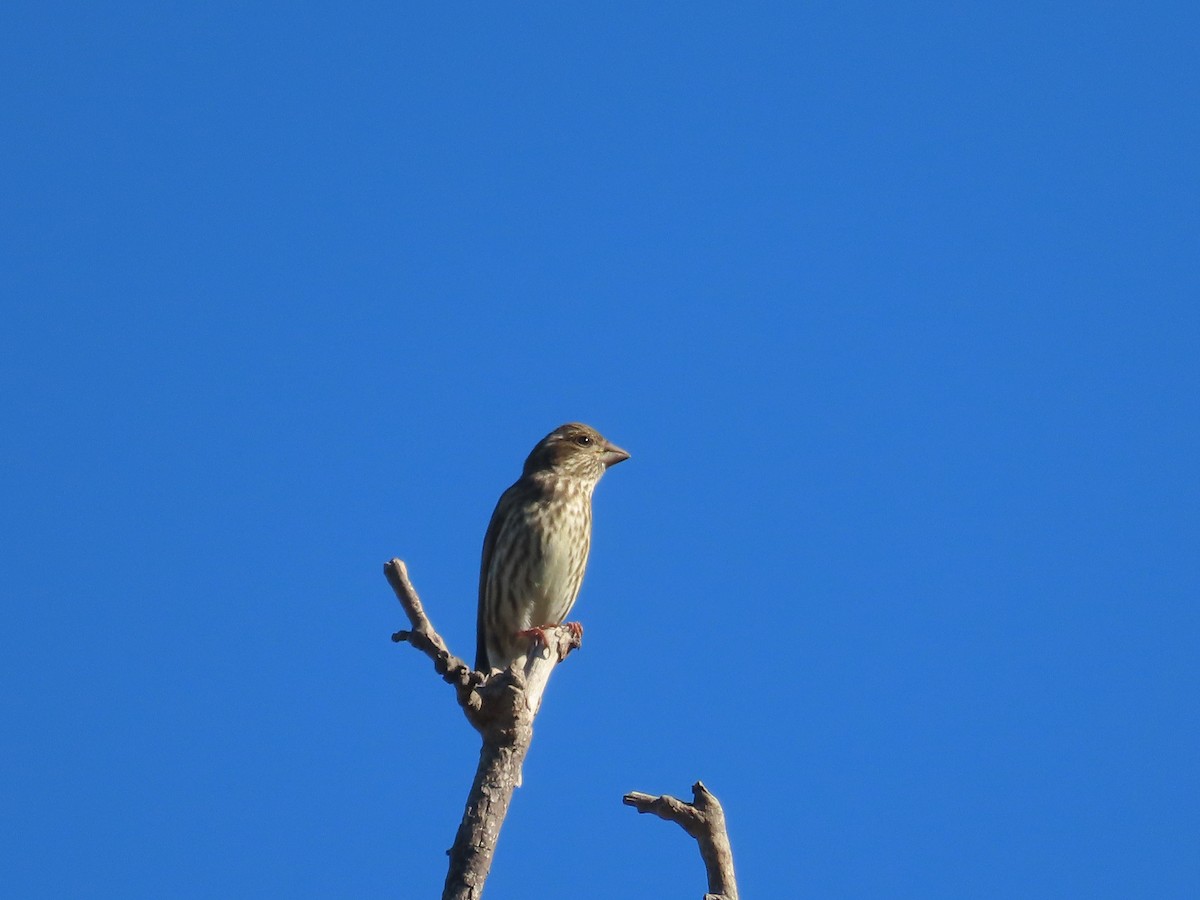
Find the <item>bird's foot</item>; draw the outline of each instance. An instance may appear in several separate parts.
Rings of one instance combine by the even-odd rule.
[[[517,632],[517,636],[531,639],[531,650],[539,644],[544,648],[549,648],[550,643],[545,630],[558,626],[547,625],[545,626],[536,626]],[[560,627],[565,627],[571,635],[573,646],[578,647],[581,643],[583,632],[583,624],[576,622],[566,622]]]
[[[517,636],[531,639],[531,651],[539,642],[544,648],[549,646],[549,641],[546,632],[546,628],[551,626],[535,626],[517,632]]]

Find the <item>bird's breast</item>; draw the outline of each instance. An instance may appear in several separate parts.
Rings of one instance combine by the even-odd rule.
[[[536,560],[531,572],[530,621],[527,627],[559,623],[564,620],[578,595],[587,561],[590,542],[590,504],[587,498],[559,498],[560,502],[541,505],[531,510],[531,532],[537,535],[535,554]]]

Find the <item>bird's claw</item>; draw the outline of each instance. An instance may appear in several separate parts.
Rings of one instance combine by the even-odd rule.
[[[546,633],[547,628],[557,627],[556,626],[534,626],[517,632],[517,636],[531,639],[531,650],[539,643],[545,648],[549,648],[550,642]],[[583,625],[578,622],[567,622],[562,624],[568,631],[572,638],[572,644],[577,647],[581,643],[583,632]]]
[[[549,640],[546,633],[546,626],[534,626],[517,632],[517,637],[531,638],[530,651],[532,652],[536,646],[540,643],[543,648],[549,648]]]

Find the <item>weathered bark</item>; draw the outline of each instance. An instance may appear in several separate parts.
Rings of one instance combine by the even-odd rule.
[[[623,803],[637,809],[639,813],[652,813],[664,819],[675,822],[696,840],[707,871],[708,889],[704,900],[739,900],[730,843],[728,837],[723,810],[720,804],[701,782],[697,781],[693,786],[693,803],[689,804],[669,795],[655,796],[639,792],[632,792],[624,796]]]
[[[521,768],[532,739],[532,726],[552,670],[570,651],[580,645],[579,631],[564,625],[544,628],[545,642],[538,642],[527,656],[519,658],[509,669],[486,675],[472,670],[463,660],[453,655],[426,615],[401,559],[394,559],[384,565],[385,574],[410,621],[413,630],[394,633],[393,641],[409,643],[432,660],[436,671],[456,689],[458,701],[470,723],[483,737],[479,763],[454,844],[448,853],[450,862],[442,900],[477,900],[481,897],[499,834],[515,788],[521,784]]]

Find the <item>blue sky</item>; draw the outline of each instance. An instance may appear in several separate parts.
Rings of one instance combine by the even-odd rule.
[[[1200,290],[1200,15],[1193,4],[195,4],[15,4],[4,12],[0,376],[4,634],[4,884],[15,897],[437,896],[478,743],[424,658],[388,639],[405,622],[380,572],[389,556],[404,557],[436,623],[461,655],[472,654],[478,552],[491,508],[536,440],[562,421],[586,420],[634,454],[598,487],[592,564],[575,615],[587,628],[584,647],[554,676],[487,896],[698,898],[704,890],[698,853],[680,830],[620,806],[625,790],[684,794],[699,777],[724,801],[745,897],[1193,897],[1200,894],[1200,491],[1198,487]]]

